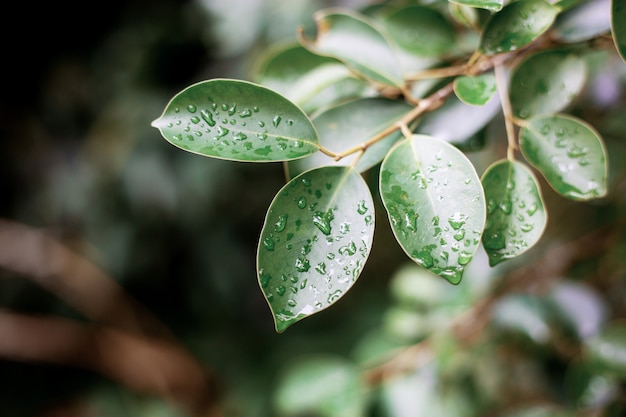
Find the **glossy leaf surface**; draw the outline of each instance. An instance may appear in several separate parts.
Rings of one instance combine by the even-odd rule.
[[[301,35],[300,42],[314,53],[339,59],[354,71],[366,78],[376,83],[399,88],[403,85],[402,73],[397,59],[388,41],[367,19],[367,17],[356,13],[340,12],[334,9],[317,12],[314,17],[317,25],[317,31],[315,39],[311,40]]]
[[[540,36],[549,29],[558,13],[559,9],[543,0],[520,0],[508,4],[499,12],[493,14],[487,22],[481,35],[479,51],[487,55],[492,55],[516,50],[528,44]]]
[[[394,235],[407,255],[419,265],[455,284],[460,282],[464,269],[471,260],[478,247],[485,222],[485,202],[482,186],[471,162],[455,147],[439,139],[422,135],[414,135],[408,140],[404,140],[395,145],[385,158],[381,167],[380,184],[381,197],[388,214]]]
[[[318,151],[318,137],[312,122],[302,110],[281,95],[270,89],[249,82],[225,79],[214,79],[195,84],[178,93],[168,104],[162,115],[152,123],[153,127],[158,128],[166,140],[175,146],[190,152],[220,159],[261,162],[272,161],[283,161],[300,158]]]
[[[503,261],[516,257],[531,248],[540,238],[546,226],[547,218],[538,183],[532,172],[521,163],[504,160],[495,163],[488,168],[483,175],[482,179],[487,205],[487,222],[482,238],[483,245],[489,257],[489,264],[493,266]]]
[[[495,78],[492,73],[475,76],[462,76],[455,79],[453,85],[455,93],[460,100],[469,105],[481,106],[487,103],[497,91]]]
[[[577,96],[585,85],[587,71],[584,60],[568,51],[558,50],[550,50],[537,53],[524,60],[513,72],[511,76],[511,84],[509,89],[511,105],[515,116],[522,119],[535,115],[549,113],[556,113],[567,107]]]
[[[351,101],[328,109],[312,119],[320,139],[320,144],[326,148],[336,152],[341,152],[362,144],[387,127],[393,124],[411,110],[411,106],[403,101],[380,98],[365,98]],[[379,163],[387,152],[401,135],[398,130],[368,148],[356,163],[356,169],[362,172]],[[352,165],[356,154],[335,161],[325,154],[319,153],[289,163],[289,176],[292,177],[309,169],[325,165]]]
[[[626,377],[626,325],[620,322],[616,322],[608,325],[595,336],[586,341],[585,349],[588,360],[601,369],[622,377]]]
[[[596,131],[586,123],[573,117],[565,115],[546,115],[531,118],[525,126],[521,129],[519,139],[521,150],[526,159],[542,173],[548,182],[559,194],[574,200],[588,200],[605,196],[607,184],[607,168],[606,153],[602,139]]]
[[[622,59],[626,63],[626,5],[623,0],[612,0],[611,11],[611,30],[615,45]]]
[[[308,171],[294,178],[279,191],[269,208],[261,234],[258,250],[258,279],[273,314],[277,331],[281,332],[294,323],[333,304],[347,292],[359,276],[371,249],[374,227],[374,204],[368,187],[357,171],[349,167],[331,166]]]
[[[454,0],[453,2],[457,4],[471,7],[476,8],[482,8],[493,12],[501,10],[503,6],[503,0]]]
[[[557,19],[550,36],[562,42],[571,43],[585,41],[610,32],[611,16],[610,10],[611,6],[611,0],[595,0],[584,2],[560,14]]]

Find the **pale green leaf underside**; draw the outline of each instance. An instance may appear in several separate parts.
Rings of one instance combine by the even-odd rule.
[[[346,11],[341,13],[337,8],[318,12],[314,17],[317,25],[316,39],[311,40],[300,35],[300,41],[303,45],[314,53],[335,58],[343,62],[354,71],[373,82],[399,88],[403,86],[402,72],[397,59],[391,47],[386,39],[371,23],[367,21],[367,17]]]
[[[257,257],[259,282],[273,315],[277,331],[281,332],[294,323],[326,308],[341,298],[352,286],[360,274],[371,249],[374,229],[374,205],[368,186],[358,172],[351,167],[327,166],[308,171],[292,179],[278,193],[270,205],[261,233]]]
[[[502,9],[503,5],[503,0],[451,0],[451,2],[461,5],[467,6],[475,8],[482,8],[491,11],[498,11]]]
[[[313,118],[313,122],[318,132],[321,145],[335,152],[341,152],[360,145],[365,142],[384,129],[393,124],[413,108],[403,101],[381,98],[365,98],[351,101],[330,108]],[[369,147],[356,163],[355,167],[359,172],[363,172],[377,164],[381,161],[386,153],[401,135],[396,131]],[[334,161],[325,154],[319,152],[308,157],[289,162],[289,176],[292,177],[312,168],[333,164],[349,166],[354,162],[356,154]]]
[[[546,115],[530,118],[520,131],[519,139],[521,151],[526,159],[541,172],[555,191],[564,196],[574,200],[589,200],[604,196],[607,191],[607,173],[608,169],[604,144],[599,134],[585,122],[567,115]]]
[[[483,175],[482,182],[487,203],[487,222],[482,238],[483,245],[488,255],[490,265],[495,265],[505,260],[514,258],[531,248],[540,238],[546,226],[547,218],[538,183],[531,171],[518,161],[501,160],[491,165]]]
[[[214,79],[195,84],[178,93],[168,104],[162,115],[151,123],[153,127],[158,128],[165,139],[175,146],[190,152],[219,159],[260,162],[285,161],[303,157],[318,151],[318,138],[314,126],[306,114],[297,106],[278,93],[265,87],[245,81],[225,79]]]
[[[549,29],[558,13],[559,8],[551,5],[543,0],[518,0],[505,6],[500,12],[493,14],[487,22],[481,35],[479,51],[487,55],[492,55],[516,50],[530,43]]]
[[[622,0],[612,0],[611,19],[611,30],[615,45],[622,59],[626,63],[626,3]]]
[[[511,77],[510,94],[510,100],[514,115],[519,118],[524,119],[539,114],[556,113],[566,108],[577,96],[585,85],[587,71],[584,60],[568,51],[558,50],[549,50],[534,54],[523,61],[514,71]],[[547,67],[551,71],[545,71]]]
[[[463,76],[455,78],[453,86],[455,93],[460,100],[469,105],[481,106],[487,103],[497,91],[495,77],[492,73],[488,73],[476,76]]]
[[[393,232],[401,247],[412,260],[423,267],[455,284],[460,282],[464,269],[471,260],[478,248],[485,223],[485,202],[483,188],[472,164],[461,151],[444,141],[424,135],[416,135],[396,144],[382,162],[380,178],[381,197],[388,214]]]

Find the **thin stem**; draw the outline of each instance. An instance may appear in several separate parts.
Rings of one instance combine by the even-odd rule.
[[[504,68],[501,63],[497,63],[494,68],[497,87],[499,94],[503,113],[505,121],[505,125],[507,136],[507,159],[512,162],[515,160],[514,152],[517,148],[515,136],[515,127],[513,119],[511,104],[509,98],[508,83]]]

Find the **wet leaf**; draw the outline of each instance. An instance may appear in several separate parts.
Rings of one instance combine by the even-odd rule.
[[[349,167],[327,166],[308,171],[294,178],[280,190],[270,205],[262,230],[257,255],[258,277],[260,285],[273,314],[277,331],[281,332],[296,322],[328,307],[340,299],[352,286],[360,275],[371,248],[374,229],[374,205],[368,186],[356,170]]]
[[[388,214],[393,232],[401,247],[414,262],[455,284],[460,282],[464,270],[478,248],[485,221],[485,203],[483,189],[473,166],[463,153],[453,146],[439,139],[422,135],[414,135],[409,139],[397,143],[386,156],[381,166],[380,185],[381,197]]]
[[[320,144],[326,148],[336,152],[341,152],[360,145],[370,139],[378,133],[394,123],[411,110],[413,107],[403,101],[381,98],[365,98],[351,101],[330,108],[316,116],[312,119],[320,139]],[[383,157],[395,142],[400,138],[401,134],[396,131],[368,148],[356,163],[356,168],[359,172],[363,172],[382,161]],[[352,164],[357,153],[335,162],[328,156],[319,152],[308,157],[290,162],[288,166],[290,178],[309,169],[321,166],[334,164],[347,166]]]
[[[455,47],[456,34],[453,28],[440,12],[430,7],[417,5],[413,5],[401,8],[386,16],[383,22],[386,31],[399,47],[405,52],[419,56],[442,56],[451,53]]]
[[[535,245],[542,235],[546,225],[547,217],[537,180],[531,171],[518,161],[501,160],[491,165],[484,173],[482,179],[487,205],[487,222],[482,238],[483,245],[489,257],[489,262],[491,266],[520,255]]]
[[[457,4],[471,7],[476,8],[480,8],[488,10],[493,12],[500,11],[503,6],[503,0],[449,0],[452,2]]]
[[[493,14],[487,22],[481,35],[479,50],[482,54],[490,55],[517,50],[535,40],[550,28],[560,9],[542,0],[520,0],[508,4],[499,12]]]
[[[153,127],[158,128],[165,139],[175,146],[193,153],[225,160],[262,162],[271,161],[285,161],[303,157],[318,151],[318,138],[315,129],[307,115],[297,106],[273,90],[249,82],[226,79],[214,79],[195,84],[178,93],[168,104],[162,115],[151,123]]]
[[[542,173],[548,182],[557,193],[574,200],[588,200],[605,196],[607,189],[607,173],[608,169],[604,144],[599,134],[588,124],[571,116],[563,115],[545,115],[532,117],[520,130],[519,139],[520,148],[525,158]]]
[[[609,324],[604,328],[594,337],[587,340],[585,344],[585,354],[586,360],[593,364],[596,368],[621,377],[626,377],[626,324],[619,322],[614,322]]]
[[[626,5],[623,0],[612,0],[611,9],[611,30],[613,39],[617,49],[622,59],[625,63],[626,61]]]
[[[397,59],[388,41],[368,20],[366,16],[350,12],[338,12],[335,8],[318,12],[314,17],[317,27],[316,39],[310,40],[301,33],[300,38],[302,45],[316,54],[337,58],[358,74],[376,83],[398,88],[403,86],[402,73]]]
[[[610,16],[611,0],[591,0],[575,6],[565,11],[558,16],[551,32],[551,37],[561,42],[568,43],[574,43],[589,40],[603,34],[609,33],[611,26]]]
[[[511,81],[509,91],[513,112],[516,117],[524,119],[537,114],[556,113],[566,108],[581,92],[585,84],[587,72],[584,60],[569,51],[559,50],[548,50],[531,55],[515,68],[511,76]],[[550,67],[550,71],[544,70]]]
[[[460,100],[469,105],[481,106],[487,103],[497,91],[495,77],[492,73],[488,73],[477,76],[463,76],[455,78],[453,86],[455,93]]]
[[[274,402],[280,415],[314,415],[322,417],[359,417],[365,414],[366,399],[364,395],[364,388],[359,371],[353,363],[340,357],[327,355],[323,356],[306,357],[291,364],[284,370],[279,380],[274,396]]]

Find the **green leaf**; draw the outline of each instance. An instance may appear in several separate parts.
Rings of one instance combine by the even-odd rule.
[[[606,153],[603,141],[598,133],[588,124],[571,116],[563,115],[545,115],[532,117],[520,130],[519,139],[520,148],[525,158],[542,173],[548,182],[558,194],[574,200],[588,200],[605,196],[607,189],[607,170]]]
[[[611,28],[610,14],[611,0],[595,0],[585,2],[561,13],[557,18],[550,36],[560,42],[569,43],[581,42],[592,39],[600,35],[608,33]]]
[[[328,109],[313,118],[313,122],[318,132],[321,145],[328,149],[340,152],[358,146],[397,121],[413,108],[403,101],[381,98],[365,98],[347,102]],[[363,172],[380,162],[391,147],[401,136],[400,132],[396,131],[369,147],[357,161],[355,167],[359,172]],[[352,164],[357,154],[349,156],[338,161],[334,161],[326,155],[319,152],[309,157],[289,162],[288,169],[290,178],[312,168],[334,164],[347,166]]]
[[[397,143],[383,160],[380,178],[381,197],[388,214],[393,232],[401,247],[414,262],[454,284],[460,283],[463,271],[474,255],[478,247],[485,222],[485,200],[482,186],[473,166],[463,153],[453,146],[439,139],[422,135],[415,135],[408,139]]]
[[[503,0],[450,0],[450,2],[460,5],[467,6],[475,8],[482,8],[494,12],[500,11],[503,6]]]
[[[455,93],[460,100],[469,105],[481,106],[487,103],[493,96],[497,90],[496,85],[495,77],[492,73],[488,73],[477,76],[460,76],[455,79],[453,86]]]
[[[462,0],[459,2],[448,1],[448,7],[450,15],[455,21],[465,27],[472,28],[476,28],[479,22],[479,17],[477,12],[473,6],[466,5]],[[499,3],[498,10],[502,7],[502,2],[496,2]]]
[[[499,12],[492,15],[487,22],[481,35],[479,50],[482,54],[491,55],[507,52],[514,51],[525,46],[543,34],[552,24],[560,9],[542,0],[518,0],[507,5]]]
[[[487,205],[487,222],[482,238],[483,245],[488,255],[490,265],[493,266],[503,261],[516,257],[529,249],[540,239],[546,226],[547,218],[542,199],[538,182],[531,171],[518,161],[501,160],[491,165],[484,173],[482,179]]]
[[[262,229],[257,255],[258,277],[260,285],[273,314],[277,331],[281,332],[294,323],[326,308],[341,298],[353,285],[361,272],[371,249],[374,227],[374,205],[368,186],[358,172],[350,167],[328,166],[308,171],[294,178],[279,191],[271,204]]]
[[[612,36],[618,52],[624,62],[626,62],[626,5],[623,0],[612,0],[611,13],[611,28]]]
[[[340,12],[335,9],[319,11],[314,17],[317,27],[316,39],[310,40],[300,33],[300,43],[314,53],[337,58],[358,74],[376,83],[402,89],[403,83],[402,73],[397,59],[388,41],[368,20],[366,16],[351,12]]]
[[[324,356],[306,357],[291,364],[285,369],[279,379],[274,398],[274,402],[280,415],[313,415],[323,417],[359,417],[365,414],[366,401],[364,388],[359,371],[353,363],[340,357],[325,355]]]
[[[600,331],[600,333],[586,341],[585,346],[585,353],[586,359],[598,368],[611,374],[626,378],[626,324],[619,322],[615,322],[608,325]]]
[[[450,53],[454,50],[456,37],[454,29],[441,13],[430,7],[417,5],[413,5],[398,9],[383,20],[384,26],[390,36],[403,51],[420,56],[442,56]]]
[[[509,90],[512,109],[515,116],[522,119],[539,114],[556,113],[566,108],[582,90],[585,84],[587,74],[585,61],[578,56],[568,51],[562,50],[548,50],[531,55],[515,68],[511,76],[511,81]],[[548,67],[551,71],[545,71]]]
[[[318,138],[314,126],[306,114],[297,106],[273,90],[249,82],[226,79],[215,79],[195,84],[178,93],[168,104],[162,115],[151,123],[153,127],[158,128],[165,139],[173,145],[190,152],[210,157],[229,160],[262,162],[271,161],[285,161],[303,157],[318,151]]]

